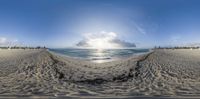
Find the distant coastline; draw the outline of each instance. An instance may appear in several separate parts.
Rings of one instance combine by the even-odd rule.
[[[0,49],[49,49],[44,46],[42,48],[41,46],[33,47],[28,47],[14,46],[3,46],[5,47],[0,47]]]

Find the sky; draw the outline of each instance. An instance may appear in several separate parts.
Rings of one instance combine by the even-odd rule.
[[[55,48],[60,48],[71,47],[76,45],[81,41],[85,39],[87,34],[95,35],[103,32],[105,34],[113,33],[116,35],[115,39],[118,39],[123,42],[134,43],[138,47],[170,46],[187,44],[194,43],[200,43],[200,10],[200,0],[0,0],[0,45],[6,45],[11,44],[31,46],[45,46]]]

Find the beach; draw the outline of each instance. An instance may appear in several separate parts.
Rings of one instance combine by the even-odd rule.
[[[9,96],[20,96],[35,97],[35,96],[58,97],[125,97],[148,96],[153,97],[153,96],[170,97],[200,97],[200,50],[180,49],[175,50],[169,49],[157,49],[150,52],[146,54],[115,61],[102,63],[94,63],[87,61],[62,56],[44,49],[29,49],[25,50],[19,49],[6,50],[1,49],[0,52],[0,96],[4,97]]]

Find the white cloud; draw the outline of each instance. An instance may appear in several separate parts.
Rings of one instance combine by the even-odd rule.
[[[0,37],[0,45],[4,45],[8,43],[7,38],[3,37]]]
[[[119,39],[117,38],[117,34],[113,32],[109,32],[101,31],[103,32],[95,33],[89,33],[85,35],[84,39],[76,44],[76,46],[80,47],[93,48],[101,49],[112,48],[123,48],[132,47],[136,47],[134,43],[130,43]]]
[[[146,34],[146,31],[142,28],[139,26],[135,24],[136,29],[141,33],[144,34]]]
[[[0,46],[13,46],[18,45],[18,40],[17,39],[13,40],[8,39],[5,37],[0,37]]]

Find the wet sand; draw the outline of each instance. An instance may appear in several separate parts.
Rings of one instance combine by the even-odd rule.
[[[171,97],[200,97],[200,50],[186,50],[180,49],[178,50],[155,50],[150,53],[136,57],[110,62],[100,64],[61,56],[46,50],[0,50],[0,96],[5,97],[11,96],[15,96],[40,97],[88,97],[109,97],[113,98],[120,97],[126,98],[133,97]]]

